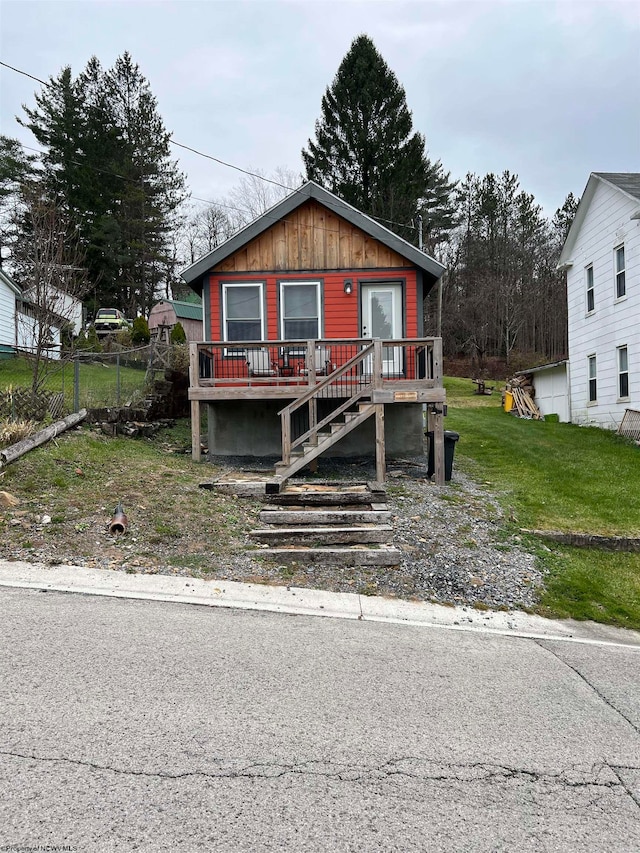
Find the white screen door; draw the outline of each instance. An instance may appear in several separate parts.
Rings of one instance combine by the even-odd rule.
[[[381,284],[362,285],[361,296],[362,336],[366,338],[380,338],[384,340],[401,338],[403,326],[402,309],[402,286],[398,284],[379,283]],[[401,375],[401,347],[383,347],[383,376]],[[370,371],[370,364],[365,369]]]

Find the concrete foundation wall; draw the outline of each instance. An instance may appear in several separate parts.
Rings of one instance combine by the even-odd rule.
[[[282,451],[280,425],[280,418],[277,413],[290,401],[226,401],[207,404],[209,453],[213,456],[231,456],[280,457]],[[414,404],[394,404],[385,406],[385,426],[386,454],[389,458],[421,455],[423,451],[424,432],[422,406]],[[334,457],[358,457],[375,455],[375,420],[373,416],[331,448],[326,455]],[[324,410],[322,404],[330,401],[319,401],[318,420],[322,420],[337,403],[331,400],[331,407]]]

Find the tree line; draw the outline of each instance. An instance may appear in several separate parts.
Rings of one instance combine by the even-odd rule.
[[[227,195],[201,207],[189,200],[184,177],[170,153],[170,140],[149,84],[127,52],[106,70],[94,56],[75,79],[68,67],[47,82],[18,121],[31,130],[43,152],[35,158],[13,140],[0,137],[0,205],[2,209],[2,243],[12,269],[23,282],[33,277],[32,246],[37,225],[34,209],[45,204],[54,211],[71,260],[60,264],[68,284],[77,269],[90,313],[109,304],[134,315],[147,315],[157,297],[185,295],[177,271],[213,249],[307,179],[312,179],[442,261],[447,268],[441,286],[425,304],[426,331],[431,334],[442,333],[446,356],[467,355],[482,363],[491,356],[511,360],[516,352],[526,352],[541,360],[559,358],[566,353],[566,301],[564,278],[554,267],[578,202],[571,194],[550,221],[513,173],[469,175],[456,183],[439,160],[429,158],[424,135],[414,131],[404,89],[369,37],[361,34],[353,42],[322,99],[320,116],[302,153],[303,175],[282,167],[270,176],[254,169]]]

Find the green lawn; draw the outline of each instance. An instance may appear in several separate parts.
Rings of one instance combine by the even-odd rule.
[[[108,360],[80,364],[79,401],[80,407],[91,408],[116,405],[118,400],[118,380],[120,387],[119,395],[121,404],[141,398],[144,391],[146,365],[142,364],[140,368],[134,368],[121,366],[119,370],[119,379],[115,356]],[[73,409],[74,391],[74,364],[49,365],[49,371],[44,386],[44,390],[65,393],[65,405],[68,410]],[[22,387],[31,388],[31,370],[27,360],[20,358],[0,360],[0,392],[10,387],[15,388]]]
[[[455,464],[495,489],[515,528],[568,531],[609,535],[640,536],[640,448],[607,430],[514,418],[502,410],[499,390],[490,396],[480,397],[474,394],[471,379],[446,379],[449,409],[445,427],[461,433],[456,447]],[[640,554],[611,552],[552,545],[532,536],[528,541],[538,552],[548,571],[547,590],[541,602],[543,612],[640,628]]]

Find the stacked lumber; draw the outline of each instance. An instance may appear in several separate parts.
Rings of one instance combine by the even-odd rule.
[[[513,401],[513,406],[510,413],[520,418],[533,419],[544,419],[534,400],[535,392],[532,379],[528,376],[516,376],[507,382],[505,390],[511,393]]]

